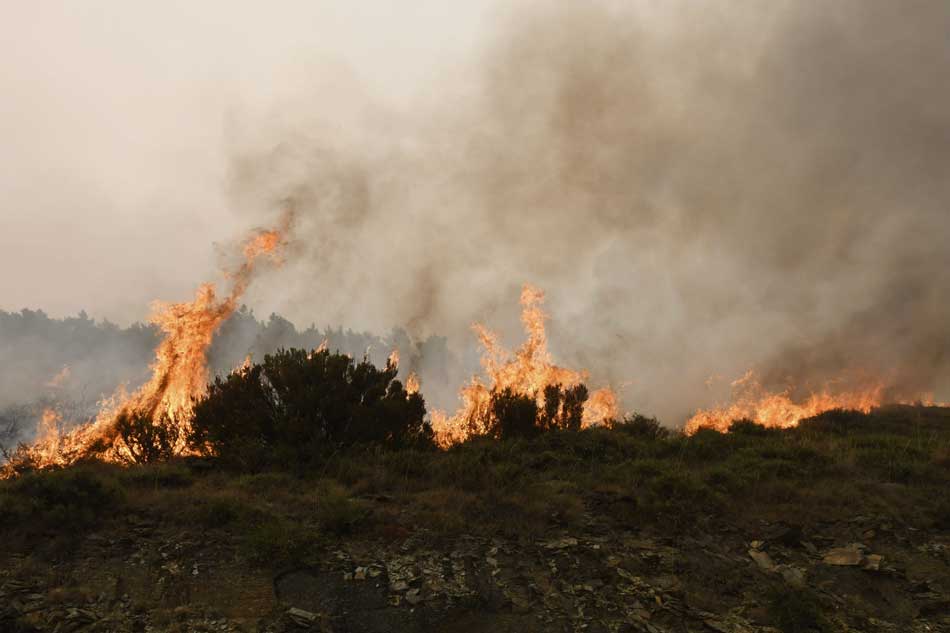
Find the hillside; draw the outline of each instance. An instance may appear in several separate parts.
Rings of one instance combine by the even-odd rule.
[[[478,631],[697,632],[746,633],[772,631],[950,631],[950,409],[890,406],[867,415],[834,410],[788,430],[770,430],[744,422],[727,434],[704,430],[690,437],[669,433],[641,417],[612,429],[550,432],[529,440],[472,440],[448,450],[358,448],[335,452],[305,469],[274,468],[254,473],[229,470],[213,460],[196,458],[128,468],[92,462],[0,482],[0,631],[332,631],[337,632]]]

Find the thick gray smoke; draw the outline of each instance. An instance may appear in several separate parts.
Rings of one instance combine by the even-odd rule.
[[[291,199],[300,211],[302,256],[282,274],[288,284],[271,292],[290,316],[320,313],[325,320],[380,330],[394,323],[407,324],[413,334],[447,333],[458,346],[470,321],[481,320],[515,337],[517,288],[527,281],[547,290],[554,354],[566,365],[590,368],[594,380],[622,386],[623,405],[674,422],[723,393],[706,391],[707,377],[734,378],[753,366],[770,383],[820,384],[847,374],[883,376],[897,395],[947,391],[950,381],[950,83],[950,7],[942,0],[854,0],[832,3],[679,2],[652,11],[605,3],[577,2],[513,11],[474,63],[447,76],[410,110],[388,112],[345,83],[284,105],[271,121],[237,120],[233,126],[232,194],[236,205],[251,216]]]

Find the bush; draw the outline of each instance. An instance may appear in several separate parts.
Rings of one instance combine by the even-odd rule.
[[[5,483],[0,494],[4,511],[0,520],[9,525],[24,525],[68,531],[87,528],[97,523],[106,516],[111,516],[123,500],[123,496],[115,481],[106,475],[82,468],[64,470],[31,472]]]
[[[366,505],[350,498],[345,489],[340,486],[327,484],[321,491],[316,507],[315,516],[321,528],[328,532],[339,536],[352,532],[358,524],[363,523],[370,513]]]
[[[195,504],[189,513],[190,518],[206,528],[223,528],[236,523],[247,523],[259,517],[260,511],[243,499],[232,494],[221,494],[212,496],[206,499],[197,499]]]
[[[132,461],[139,464],[151,463],[170,459],[175,453],[176,446],[180,438],[180,426],[165,413],[161,414],[156,421],[151,412],[128,410],[123,410],[116,418],[116,430],[128,452]]]
[[[872,416],[856,410],[838,409],[831,409],[811,418],[801,420],[798,426],[801,430],[838,435],[844,435],[853,430],[866,429],[871,421]]]
[[[137,487],[168,488],[183,488],[191,486],[195,480],[191,471],[183,464],[179,462],[170,462],[133,467],[120,472],[120,481]]]
[[[396,447],[431,444],[431,429],[424,420],[425,404],[419,393],[409,394],[395,377],[398,369],[392,364],[381,370],[365,360],[356,364],[350,357],[324,351],[309,353],[299,350],[281,350],[264,358],[264,362],[215,380],[205,397],[196,402],[188,442],[194,448],[240,467],[254,469],[270,464],[304,465],[335,449],[358,444],[375,443]]]
[[[729,427],[729,432],[735,434],[756,437],[762,437],[778,433],[779,429],[770,428],[748,419],[741,419],[732,421]]]
[[[304,528],[286,519],[278,517],[266,517],[251,527],[243,537],[242,546],[243,552],[252,563],[277,567],[299,561],[307,552],[310,540],[309,534]]]
[[[538,434],[541,430],[539,423],[539,411],[534,397],[522,395],[514,392],[510,389],[506,389],[500,392],[493,391],[491,397],[489,408],[489,419],[485,427],[491,436],[501,439],[520,437],[528,437]]]
[[[560,385],[549,385],[544,388],[543,393],[542,405],[538,406],[536,395],[519,393],[509,388],[502,390],[493,389],[486,409],[481,413],[482,419],[471,420],[471,427],[485,429],[486,434],[497,439],[522,438],[534,437],[545,431],[560,430],[578,431],[581,427],[584,405],[588,397],[588,390],[584,384],[579,384],[572,387],[564,387]]]
[[[661,425],[657,419],[648,417],[638,414],[626,417],[622,420],[613,424],[613,428],[628,434],[653,440],[664,439],[670,436],[670,431]]]

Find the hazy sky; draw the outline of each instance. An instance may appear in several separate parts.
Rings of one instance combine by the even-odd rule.
[[[90,314],[123,322],[146,317],[151,299],[184,297],[216,268],[211,243],[229,239],[247,226],[228,209],[226,186],[228,120],[272,119],[284,101],[314,94],[313,111],[320,112],[319,93],[339,81],[359,86],[390,107],[402,108],[426,90],[437,90],[432,79],[452,63],[462,63],[485,28],[491,2],[450,3],[426,0],[403,3],[373,1],[252,3],[216,2],[103,2],[6,3],[0,27],[0,157],[0,309],[41,308],[57,316],[86,309]]]
[[[415,336],[438,333],[467,341],[473,319],[499,329],[509,342],[517,330],[516,296],[523,281],[548,291],[555,356],[569,365],[589,368],[598,383],[625,384],[624,405],[673,419],[714,398],[703,386],[713,374],[727,381],[754,366],[772,383],[816,386],[879,377],[904,398],[929,390],[950,396],[950,12],[946,0],[753,1],[717,0],[565,0],[546,2],[304,2],[246,9],[233,2],[102,2],[10,3],[0,29],[0,267],[0,309],[40,307],[57,316],[85,310],[121,322],[145,318],[151,299],[186,300],[197,283],[213,277],[225,247],[251,226],[270,223],[288,200],[299,210],[294,246],[286,266],[254,284],[246,299],[263,314],[276,310],[301,324],[338,324],[380,332],[405,324]]]

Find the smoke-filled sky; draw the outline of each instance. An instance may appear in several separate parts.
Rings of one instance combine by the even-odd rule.
[[[293,253],[284,268],[257,280],[246,300],[260,312],[277,311],[299,323],[337,324],[383,332],[401,324],[417,335],[445,334],[462,346],[474,319],[516,336],[518,288],[527,281],[547,290],[555,358],[620,387],[624,406],[674,421],[714,396],[704,386],[711,375],[728,380],[755,366],[768,381],[820,382],[865,373],[883,378],[896,394],[950,391],[950,11],[946,0],[872,0],[751,2],[729,0],[589,2],[476,3],[301,2],[249,9],[230,3],[66,3],[10,7],[0,29],[0,267],[0,310],[38,307],[58,316],[81,310],[122,322],[145,318],[151,299],[185,299],[199,281],[213,277],[222,248],[251,226],[266,225],[289,203],[298,211]]]

